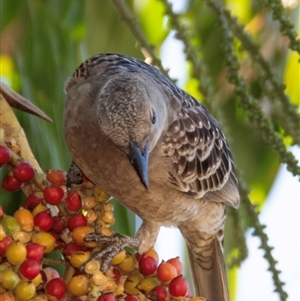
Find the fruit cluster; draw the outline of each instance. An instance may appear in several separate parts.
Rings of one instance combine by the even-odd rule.
[[[30,185],[32,193],[28,195],[24,205],[17,210],[12,216],[6,215],[0,206],[0,253],[1,257],[0,270],[0,301],[47,301],[72,300],[80,301],[88,300],[107,301],[124,300],[128,301],[149,300],[158,301],[173,300],[188,300],[192,299],[187,280],[182,275],[182,265],[178,257],[160,263],[156,252],[152,249],[141,255],[122,250],[113,258],[110,268],[104,273],[100,271],[101,260],[95,260],[91,259],[92,254],[100,250],[104,246],[94,242],[85,242],[84,237],[88,234],[94,232],[109,236],[113,233],[110,228],[115,222],[113,211],[113,205],[109,200],[109,196],[84,177],[82,184],[74,185],[70,192],[66,188],[66,171],[55,169],[49,170],[45,176],[37,174],[30,164],[26,162],[14,152],[4,145],[0,145],[0,167],[7,165],[10,171],[4,178],[2,182],[2,190],[15,191],[26,185]],[[52,259],[51,255],[54,250],[60,250],[61,259]],[[51,266],[64,267],[63,276]],[[197,301],[205,300],[201,298],[192,298]]]

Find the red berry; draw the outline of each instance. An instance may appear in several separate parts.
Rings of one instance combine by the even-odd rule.
[[[139,269],[140,273],[144,276],[149,276],[153,274],[156,270],[157,266],[157,262],[156,261],[153,257],[143,254],[140,259],[138,265],[139,265]]]
[[[57,278],[50,280],[47,284],[45,290],[46,294],[52,297],[54,297],[58,300],[62,300],[65,295],[67,287],[65,283],[59,278]]]
[[[3,190],[12,191],[16,191],[20,189],[23,185],[23,183],[19,181],[10,173],[4,177],[2,184],[2,188]]]
[[[134,254],[137,262],[139,262],[140,259],[142,255],[139,253],[137,252]]]
[[[66,181],[66,177],[67,173],[63,170],[59,169],[51,169],[47,171],[46,178],[50,183],[55,184],[59,186],[60,186],[64,185]]]
[[[166,286],[158,285],[147,294],[147,298],[154,301],[165,301],[167,297],[168,294]]]
[[[64,231],[65,226],[64,222],[61,217],[57,216],[53,216],[55,217],[52,217],[53,223],[51,230],[56,233],[58,234],[62,233],[63,229]]]
[[[67,210],[71,211],[76,212],[82,208],[81,198],[77,192],[70,192],[66,198],[65,205]]]
[[[160,265],[158,266],[157,271],[157,277],[160,281],[164,282],[168,282],[175,278],[177,275],[177,271],[175,267],[171,263],[162,261]]]
[[[33,168],[29,163],[25,162],[21,163],[20,163],[14,167],[13,172],[14,177],[19,181],[24,183],[29,182],[32,180],[35,174],[35,170]]]
[[[115,295],[112,293],[103,293],[105,294],[101,294],[98,298],[97,301],[115,301],[116,299],[115,300]]]
[[[187,280],[181,275],[179,275],[170,282],[169,287],[168,285],[170,295],[174,297],[185,297],[189,292],[189,286]]]
[[[42,200],[42,198],[40,198],[34,194],[32,194],[28,196],[25,202],[24,208],[25,207],[27,209],[32,211]]]
[[[114,267],[113,270],[114,278],[117,283],[120,283],[121,278],[122,274],[121,276],[121,271],[118,269]]]
[[[65,247],[63,251],[64,256],[69,256],[73,253],[79,251],[83,251],[82,247],[78,245],[74,242],[69,242],[71,243],[68,243]]]
[[[12,242],[12,238],[8,236],[4,237],[0,242],[0,256],[4,256],[5,253],[8,245]]]
[[[11,157],[11,153],[10,149],[6,147],[1,145],[0,148],[0,167],[1,167],[9,162]]]
[[[127,301],[138,301],[140,300],[136,297],[138,296],[132,295],[126,295],[128,296],[124,297],[124,300]]]
[[[172,258],[168,260],[166,261],[170,263],[176,268],[177,272],[177,276],[181,275],[183,270],[183,266],[179,258],[180,257],[174,257],[176,258]]]
[[[75,228],[83,226],[87,226],[87,220],[85,216],[81,214],[77,213],[79,214],[75,214],[70,217],[67,222],[67,228],[70,230],[68,231],[73,231]]]
[[[38,261],[42,259],[44,254],[44,247],[41,245],[37,243],[30,243],[25,246],[26,248],[26,258],[28,259],[32,259]]]
[[[21,264],[19,267],[19,273],[24,277],[29,280],[31,280],[33,279],[40,273],[41,269],[41,265],[39,261],[31,259],[28,259],[21,263]]]
[[[44,196],[44,198],[48,204],[55,205],[59,204],[62,200],[64,196],[64,192],[62,188],[60,186],[54,185],[50,185],[46,187],[43,192]]]
[[[48,211],[42,211],[38,213],[34,216],[34,225],[39,229],[35,229],[38,231],[42,231],[47,232],[51,229],[53,222],[53,220]]]

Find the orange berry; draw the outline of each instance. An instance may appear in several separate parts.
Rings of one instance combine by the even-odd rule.
[[[91,247],[95,247],[98,245],[97,242],[85,242],[84,240],[85,236],[89,234],[94,232],[94,229],[88,226],[81,226],[74,229],[73,230],[71,234],[73,240],[77,245],[82,246]]]
[[[150,248],[146,253],[145,251],[145,255],[149,256],[155,259],[158,264],[159,262],[159,256],[157,252],[152,248]]]
[[[28,210],[22,207],[20,207],[13,215],[15,219],[16,219],[20,226],[21,230],[28,232],[31,232],[33,228],[34,222],[32,213]]]
[[[164,261],[158,266],[157,271],[157,276],[160,281],[165,282],[165,283],[170,281],[176,277],[177,275],[177,271],[175,267],[175,266],[168,262],[164,262]]]
[[[174,257],[176,258],[172,258],[168,260],[166,261],[170,263],[176,268],[177,272],[177,276],[181,275],[183,270],[183,266],[179,258],[180,257]]]

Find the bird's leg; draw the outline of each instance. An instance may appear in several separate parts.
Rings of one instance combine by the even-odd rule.
[[[112,258],[117,254],[125,247],[130,247],[134,249],[134,250],[138,250],[138,248],[141,242],[138,238],[134,237],[127,236],[123,234],[116,232],[110,236],[106,236],[98,233],[92,233],[85,236],[84,240],[87,242],[94,242],[105,243],[101,251],[93,253],[89,261],[98,259],[102,258],[101,269],[102,273],[103,272],[107,271],[110,266]],[[83,266],[81,270],[85,267]]]
[[[104,243],[103,248],[99,252],[95,252],[91,257],[89,261],[102,258],[101,269],[102,273],[103,272],[107,271],[110,266],[112,258],[117,254],[125,247],[130,247],[137,251],[141,254],[146,252],[148,250],[154,245],[160,228],[159,224],[148,221],[144,221],[134,237],[127,236],[123,234],[119,233],[115,233],[110,236],[106,236],[98,233],[90,233],[83,239],[87,242],[95,242]],[[86,263],[80,268],[83,270]]]
[[[150,248],[154,246],[161,226],[160,224],[156,222],[152,222],[147,220],[143,220],[143,222],[141,226],[137,232],[135,236],[137,238],[140,240],[140,244],[137,250],[139,252],[138,253],[142,254],[149,250]]]

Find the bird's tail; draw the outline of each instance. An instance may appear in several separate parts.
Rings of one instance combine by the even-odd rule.
[[[229,301],[229,294],[227,282],[226,272],[223,253],[222,243],[217,237],[211,242],[209,253],[212,251],[210,259],[212,259],[212,264],[209,264],[209,269],[205,263],[203,264],[197,255],[193,254],[193,253],[188,246],[188,251],[195,292],[196,295],[203,297],[210,301]]]

